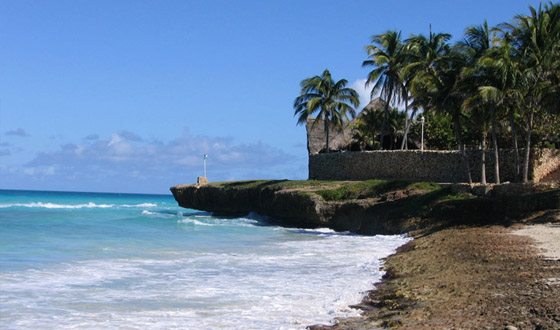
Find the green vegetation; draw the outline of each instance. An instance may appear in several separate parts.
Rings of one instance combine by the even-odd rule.
[[[431,182],[417,182],[390,180],[345,181],[329,181],[307,180],[245,180],[247,181],[219,182],[211,183],[208,185],[218,187],[234,189],[266,188],[275,190],[278,189],[294,189],[301,188],[302,190],[319,196],[326,201],[341,201],[353,199],[358,199],[375,198],[387,193],[399,190],[429,192],[443,189],[439,184]]]
[[[393,96],[399,97],[403,95],[405,87],[400,76],[402,63],[404,63],[404,58],[405,54],[401,51],[403,46],[401,39],[401,32],[389,31],[387,33],[373,36],[371,41],[375,44],[365,47],[370,59],[363,62],[361,66],[373,66],[374,68],[368,75],[366,86],[370,84],[374,84],[371,94],[372,99],[376,93],[380,92],[381,97],[386,99],[380,131],[380,144],[383,148],[389,111],[389,107]]]
[[[448,200],[457,200],[472,199],[476,198],[476,196],[468,193],[464,193],[452,194],[449,193],[440,198],[441,201]]]
[[[359,115],[352,128],[354,132],[353,137],[361,150],[376,150],[381,149],[381,141],[375,141],[376,132],[384,131],[384,145],[394,149],[398,136],[399,128],[403,126],[406,120],[405,113],[399,112],[397,108],[393,108],[387,111],[386,118],[382,119],[380,118],[385,116],[385,114],[377,111],[368,111]],[[384,130],[382,123],[385,123]],[[389,137],[387,142],[387,136]]]
[[[429,212],[435,203],[446,199],[446,197],[450,195],[449,189],[445,188],[441,188],[427,193],[414,196],[403,205],[400,208],[400,213],[403,216],[401,217],[422,216]]]
[[[426,119],[425,134],[429,149],[459,149],[463,157],[465,172],[472,183],[466,149],[492,150],[492,157],[499,160],[499,148],[505,148],[514,150],[514,165],[515,181],[528,182],[529,161],[532,145],[559,148],[560,110],[560,3],[547,2],[537,8],[529,7],[529,15],[516,15],[512,21],[489,27],[487,23],[466,28],[464,36],[459,42],[452,44],[450,34],[429,31],[429,35],[415,34],[404,40],[398,30],[374,35],[366,49],[368,58],[361,65],[373,68],[367,78],[367,84],[374,84],[372,95],[378,92],[386,101],[383,116],[375,115],[361,119],[354,128],[354,137],[361,149],[396,148],[395,144],[384,141],[387,135],[400,129],[399,135],[403,137],[400,148],[405,149],[409,128],[417,137],[421,134],[416,114],[420,110]],[[299,123],[303,123],[313,107],[312,95],[315,91],[302,89],[302,95],[295,101],[296,113],[300,113]],[[390,122],[390,106],[405,104],[404,119],[395,120],[394,129]],[[486,160],[483,156],[480,163],[481,181],[486,184]],[[496,183],[500,183],[500,168],[497,160],[493,169]],[[327,126],[330,119],[341,119],[328,113],[325,117]],[[338,198],[347,192],[338,191],[331,198]],[[524,147],[523,156],[519,150],[519,145]],[[313,86],[307,78],[305,86]]]
[[[299,115],[298,120],[298,124],[304,124],[309,116],[318,111],[313,127],[317,124],[320,119],[324,120],[326,136],[326,152],[329,152],[329,131],[331,124],[335,127],[341,127],[343,119],[347,119],[349,114],[353,118],[355,115],[355,110],[359,105],[359,97],[357,92],[353,89],[345,87],[348,81],[344,79],[334,82],[329,71],[325,70],[321,76],[316,76],[305,79],[300,83],[301,87],[300,96],[297,97],[294,102],[295,115]]]
[[[441,186],[436,183],[424,182],[393,181],[381,180],[367,180],[369,181],[346,182],[338,187],[329,189],[316,190],[315,193],[327,201],[341,201],[353,199],[357,199],[376,198],[380,197],[384,194],[397,191],[420,191],[424,193],[433,191],[440,190]]]
[[[242,181],[237,181],[215,182],[208,184],[211,186],[226,188],[242,189],[257,188],[282,189],[283,188],[299,188],[329,186],[338,185],[338,181],[329,181],[307,180],[246,180]]]
[[[414,182],[408,185],[408,189],[420,190],[425,191],[434,191],[442,188],[440,185],[434,182]]]
[[[207,185],[227,189],[268,189],[274,191],[288,189],[304,198],[318,198],[323,201],[336,203],[357,200],[371,199],[382,208],[389,208],[391,216],[398,218],[407,218],[424,216],[433,209],[434,205],[442,201],[472,199],[477,197],[467,193],[452,194],[449,186],[442,186],[433,182],[417,182],[394,180],[341,181],[295,180],[248,180],[244,181],[224,182],[211,183]]]
[[[210,186],[214,186],[218,187],[227,188],[246,189],[251,188],[264,187],[273,185],[277,184],[283,180],[245,180],[243,181],[235,181],[217,182],[209,183]]]
[[[437,205],[442,202],[465,200],[481,198],[467,192],[451,193],[451,186],[445,186],[432,182],[416,182],[396,180],[339,181],[299,180],[245,180],[247,181],[219,182],[207,184],[211,187],[236,190],[253,189],[268,191],[289,190],[291,194],[295,194],[305,199],[313,199],[330,203],[339,203],[369,199],[368,205],[376,205],[381,212],[388,212],[392,218],[406,219],[425,216],[434,210]],[[555,187],[542,191],[548,193],[560,193],[560,188]]]

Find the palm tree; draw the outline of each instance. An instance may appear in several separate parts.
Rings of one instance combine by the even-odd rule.
[[[487,166],[486,156],[488,149],[488,133],[491,128],[492,118],[491,113],[491,109],[494,105],[484,101],[480,94],[473,92],[473,95],[466,99],[463,105],[467,119],[466,124],[472,133],[480,136],[481,166],[481,184],[487,184],[486,175],[486,164]],[[499,170],[495,175],[499,184]]]
[[[371,110],[365,110],[361,112],[356,119],[352,127],[353,132],[353,138],[358,144],[360,150],[375,150],[380,148],[380,142],[375,140],[376,135],[379,130],[381,126],[382,120],[383,115],[379,111]]]
[[[462,157],[468,182],[473,183],[462,137],[462,105],[465,99],[465,93],[461,89],[461,71],[466,65],[467,57],[458,50],[449,46],[448,41],[452,35],[440,33],[436,34],[432,32],[430,27],[429,39],[422,35],[413,36],[407,40],[411,53],[412,60],[404,69],[404,74],[412,74],[410,89],[417,105],[420,104],[425,111],[431,111],[448,112],[452,116],[455,137]]]
[[[390,149],[394,149],[394,145],[397,141],[398,138],[399,128],[403,127],[407,119],[406,117],[406,113],[398,110],[398,108],[392,108],[389,112],[386,125],[387,125],[386,130],[390,138]]]
[[[463,70],[462,75],[464,87],[470,96],[463,105],[468,110],[474,114],[473,118],[479,119],[478,123],[479,125],[478,129],[482,132],[482,180],[485,185],[486,157],[487,121],[489,119],[491,126],[491,133],[494,156],[494,168],[495,182],[500,184],[499,153],[496,130],[496,118],[495,107],[483,103],[488,103],[488,98],[483,96],[481,103],[480,96],[481,90],[476,86],[487,85],[489,80],[493,80],[493,77],[485,66],[481,65],[480,61],[491,49],[491,42],[490,29],[486,21],[482,25],[476,26],[472,26],[466,29],[464,40],[459,43],[459,47],[466,53],[467,59],[467,65]],[[489,117],[484,113],[490,111]]]
[[[370,129],[369,125],[362,120],[357,120],[352,127],[353,133],[352,137],[358,147],[360,151],[371,149],[376,149],[376,143],[379,144],[379,142],[375,140],[374,136],[375,132]]]
[[[514,157],[514,180],[518,182],[519,170],[519,161],[515,121],[516,111],[522,102],[527,87],[524,83],[523,76],[519,61],[515,60],[514,53],[515,52],[507,37],[502,39],[497,40],[497,45],[488,51],[487,54],[480,58],[478,62],[480,68],[487,72],[487,80],[478,87],[479,93],[484,101],[493,105],[492,109],[496,107],[506,112],[508,117],[511,131]],[[494,116],[492,126],[495,127],[495,118]]]
[[[329,131],[331,123],[336,127],[341,127],[343,119],[347,119],[349,114],[353,118],[355,115],[355,108],[359,106],[359,100],[358,93],[353,89],[345,87],[348,81],[344,79],[337,81],[333,80],[329,71],[325,69],[321,76],[316,76],[302,80],[300,84],[301,88],[300,96],[296,98],[293,105],[295,110],[294,115],[299,115],[297,125],[306,123],[308,117],[317,111],[318,113],[313,123],[313,128],[320,120],[324,121],[326,136],[326,151],[329,152]]]
[[[425,76],[437,76],[436,68],[442,66],[442,62],[444,63],[448,61],[448,56],[450,49],[448,42],[451,38],[451,34],[441,33],[433,33],[430,25],[430,31],[428,39],[422,35],[414,35],[405,41],[407,49],[406,55],[410,57],[409,62],[404,69],[404,74],[412,74],[412,80],[411,89],[417,88],[422,85],[422,81]]]
[[[419,108],[420,107],[416,106],[414,100],[411,104],[412,97],[411,92],[411,86],[413,77],[414,77],[411,71],[407,71],[406,68],[412,59],[412,55],[409,43],[405,43],[401,51],[402,53],[402,67],[400,73],[400,77],[402,85],[401,92],[401,97],[404,101],[405,105],[405,126],[404,130],[402,143],[400,148],[401,150],[408,149],[408,133],[415,115]],[[413,110],[409,118],[408,113],[411,105]]]
[[[367,55],[371,59],[363,61],[362,66],[373,66],[374,68],[368,75],[366,86],[374,84],[371,94],[372,99],[377,92],[380,92],[381,97],[385,99],[385,106],[382,124],[380,131],[380,144],[383,149],[389,107],[394,96],[400,97],[403,84],[400,74],[404,61],[402,50],[403,46],[401,39],[401,32],[393,31],[387,31],[386,33],[372,36],[372,45],[366,46]]]
[[[560,26],[560,4],[555,4],[549,3],[549,5],[545,7],[550,18],[551,25],[556,24],[552,27],[553,31],[550,34],[550,38],[554,41],[551,48],[549,74],[548,76],[551,84],[544,96],[543,100],[549,112],[560,115]]]
[[[518,53],[517,60],[521,63],[524,79],[527,79],[527,89],[521,109],[525,124],[525,154],[522,177],[523,182],[528,182],[528,175],[529,159],[531,151],[531,137],[536,117],[543,113],[544,107],[542,100],[547,100],[554,91],[551,87],[551,78],[554,79],[557,74],[560,31],[560,5],[551,2],[543,7],[539,6],[538,10],[533,7],[529,7],[531,15],[516,15],[513,24],[505,23],[501,25],[501,29],[512,35],[511,43]]]
[[[484,56],[491,47],[491,30],[488,25],[486,19],[483,24],[478,26],[471,26],[466,29],[464,39],[463,41],[459,42],[459,44],[466,47],[470,52],[470,56],[473,62]]]

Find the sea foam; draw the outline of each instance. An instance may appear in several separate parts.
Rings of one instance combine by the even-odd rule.
[[[164,329],[171,328],[206,329],[210,328],[245,329],[304,329],[307,324],[330,324],[335,317],[358,316],[360,312],[347,306],[360,302],[366,290],[371,289],[374,282],[380,279],[380,260],[406,241],[405,237],[393,236],[365,237],[342,235],[332,235],[323,238],[311,237],[275,244],[266,249],[249,253],[181,253],[170,259],[120,259],[96,260],[64,264],[49,269],[3,274],[0,278],[0,302],[11,326],[33,325],[44,327],[44,318],[53,313],[52,306],[56,306],[57,327],[95,327],[99,326]],[[21,311],[31,307],[36,311],[23,317]],[[111,315],[108,325],[104,315]]]
[[[114,207],[114,205],[108,204],[98,204],[91,202],[84,204],[71,205],[69,204],[60,204],[45,202],[32,202],[28,203],[18,203],[4,204],[0,204],[0,208],[22,207],[29,208],[35,208],[58,209],[71,209],[92,208],[109,208]]]
[[[118,196],[46,195],[44,199],[18,201],[12,195],[0,210],[0,225],[2,229],[0,244],[0,326],[8,329],[31,328],[51,329],[66,328],[199,329],[303,329],[310,324],[330,324],[336,317],[355,316],[361,313],[349,306],[360,302],[363,296],[381,277],[381,260],[410,239],[403,236],[362,236],[325,229],[281,228],[257,215],[241,218],[223,218],[174,206],[172,197],[158,197]]]

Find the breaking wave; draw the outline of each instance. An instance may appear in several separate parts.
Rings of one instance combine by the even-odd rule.
[[[62,204],[47,202],[30,202],[28,203],[16,203],[0,204],[0,208],[12,208],[16,207],[33,208],[58,209],[84,209],[91,208],[89,209],[99,208],[103,209],[112,208],[148,208],[157,207],[158,205],[154,203],[127,204],[122,205],[110,204],[99,204],[92,202],[85,203],[79,204]]]
[[[4,204],[0,204],[0,208],[22,207],[29,208],[36,208],[59,209],[71,209],[94,208],[109,208],[116,206],[112,204],[98,204],[91,202],[84,204],[75,204],[77,205],[65,204],[48,203],[38,202],[32,202],[30,203],[22,203]]]

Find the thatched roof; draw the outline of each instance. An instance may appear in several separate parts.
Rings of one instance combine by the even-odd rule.
[[[370,101],[362,110],[358,115],[357,117],[364,114],[365,113],[371,111],[384,111],[386,103],[383,99],[379,98]]]
[[[326,134],[324,120],[320,119],[313,128],[314,118],[308,118],[306,123],[307,135],[307,146],[309,154],[316,154],[320,152],[325,152],[326,144]],[[352,136],[351,128],[349,127],[354,121],[344,121],[342,129],[336,127],[330,126],[329,133],[329,147],[331,151],[344,150],[350,144]]]
[[[326,151],[326,133],[324,127],[324,121],[321,119],[313,126],[315,118],[308,118],[306,124],[308,154],[315,154]],[[342,130],[331,127],[329,130],[329,148],[333,151],[346,150],[352,142],[353,133],[350,127],[354,124],[356,119],[345,121],[344,120]],[[376,98],[363,108],[361,112],[355,117],[358,118],[368,111],[383,111],[385,106],[385,101],[380,98]]]

